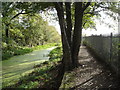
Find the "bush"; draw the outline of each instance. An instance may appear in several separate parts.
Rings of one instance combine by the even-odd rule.
[[[43,49],[49,48],[54,46],[58,46],[58,44],[54,43],[48,43],[50,44],[41,45],[33,47],[34,50]]]
[[[26,53],[32,52],[33,50],[34,49],[26,48],[22,48],[18,49],[15,49],[14,51],[14,55],[22,55]]]
[[[9,44],[6,48],[3,48],[2,56],[2,60],[6,60],[13,56],[20,55],[22,55],[26,53],[32,52],[34,50],[31,48],[25,48],[18,46],[11,46],[10,48]]]
[[[54,49],[49,53],[48,57],[49,55],[50,59],[49,57],[50,60],[61,58],[62,56],[62,48],[60,47],[58,47]]]
[[[10,51],[3,51],[5,52],[1,52],[3,53],[2,56],[2,60],[5,60],[13,56],[13,53],[12,55]]]
[[[17,46],[15,43],[15,45],[11,44],[2,43],[2,47],[3,45],[2,50],[3,48],[2,56],[2,60],[6,60],[13,56],[20,55],[21,55],[34,51],[32,50],[37,50],[49,48],[54,46],[58,46],[59,44],[54,43],[50,43],[45,45],[40,45],[32,48],[26,47]]]

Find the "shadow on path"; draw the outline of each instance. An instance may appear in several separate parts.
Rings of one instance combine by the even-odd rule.
[[[64,79],[63,84],[64,88],[68,88],[74,90],[72,89],[79,90],[96,90],[106,88],[111,88],[109,89],[116,88],[120,88],[118,77],[115,74],[111,73],[111,72],[108,67],[104,66],[106,65],[99,62],[94,58],[86,48],[85,46],[81,46],[79,54],[79,63],[82,64],[82,68],[80,65],[77,69],[76,67],[72,72],[70,72],[71,74],[66,75]]]

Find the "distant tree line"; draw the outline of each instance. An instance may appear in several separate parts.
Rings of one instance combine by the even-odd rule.
[[[31,11],[30,4],[31,3],[21,3],[7,2],[3,2],[2,5],[2,38],[3,50],[5,49],[3,48],[9,47],[9,48],[13,46],[28,46],[30,47],[38,45],[42,45],[47,43],[51,43],[60,42],[60,36],[56,30],[53,26],[49,26],[47,21],[46,21],[41,17],[40,12],[34,12],[34,10]]]

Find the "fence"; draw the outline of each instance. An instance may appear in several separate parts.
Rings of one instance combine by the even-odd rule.
[[[119,49],[120,45],[119,47],[120,41],[120,35],[113,36],[111,33],[111,36],[101,36],[103,35],[97,36],[92,36],[84,37],[83,39],[84,43],[92,49],[99,57],[112,67],[113,70],[118,74],[120,74],[120,47]]]

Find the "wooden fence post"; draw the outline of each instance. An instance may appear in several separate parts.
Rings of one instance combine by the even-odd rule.
[[[118,14],[118,36],[119,40],[118,45],[118,78],[120,78],[120,11]],[[118,8],[120,8],[120,3],[118,3]]]
[[[119,63],[118,68],[118,75],[120,78],[119,74],[120,76],[120,33],[118,36],[119,40],[118,47],[118,65]]]
[[[113,34],[111,32],[110,39],[110,64],[112,60],[112,40]]]

